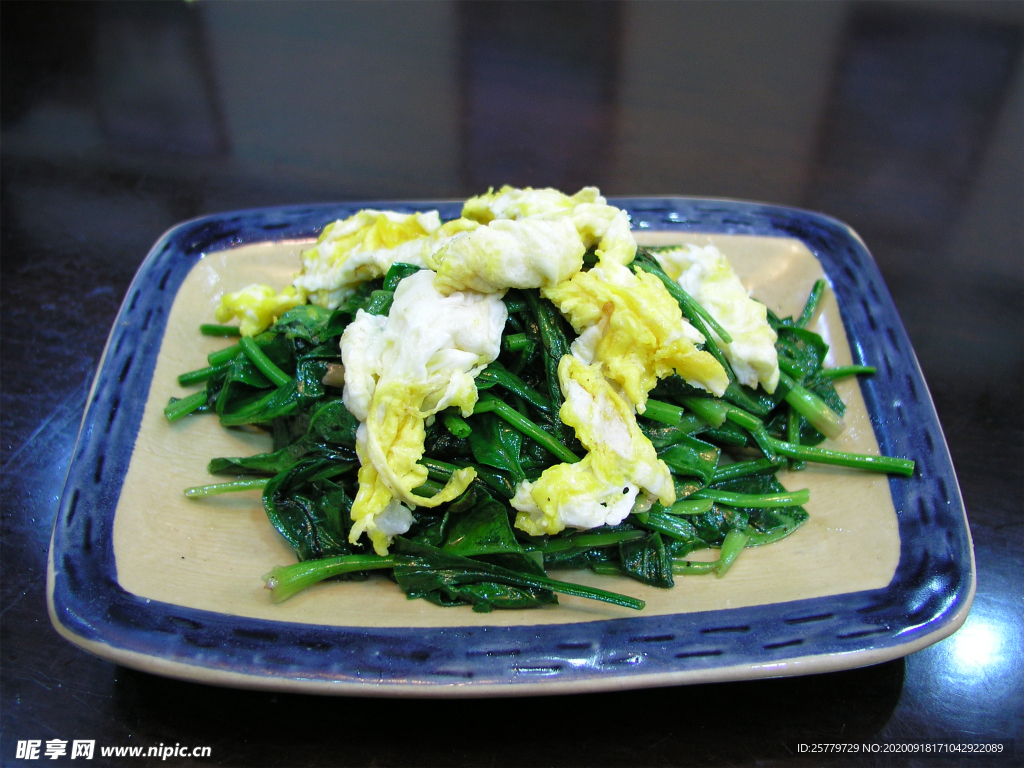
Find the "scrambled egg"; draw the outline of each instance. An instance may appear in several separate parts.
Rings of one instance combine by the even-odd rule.
[[[596,188],[586,187],[570,197],[554,189],[506,188],[467,200],[460,219],[442,224],[436,211],[411,214],[366,210],[326,227],[315,245],[302,253],[302,270],[280,294],[263,285],[224,296],[216,317],[221,323],[238,316],[244,336],[261,332],[287,310],[308,301],[333,310],[363,281],[383,276],[395,261],[425,267],[399,283],[388,316],[374,316],[360,310],[341,338],[345,406],[358,420],[359,489],[352,508],[351,542],[367,533],[377,553],[385,554],[393,537],[410,530],[413,506],[433,507],[457,498],[476,476],[472,467],[457,471],[439,493],[428,499],[412,494],[428,477],[422,464],[426,418],[453,405],[469,416],[477,400],[476,375],[498,356],[507,313],[501,298],[507,288],[537,288],[558,307],[579,335],[557,369],[565,401],[559,413],[589,452],[579,463],[552,465],[534,482],[521,482],[512,504],[518,511],[516,525],[531,535],[554,534],[568,527],[584,529],[621,522],[634,508],[659,501],[667,507],[676,500],[671,474],[637,424],[634,411],[644,412],[648,393],[659,379],[676,372],[691,384],[721,396],[729,382],[725,371],[711,354],[695,349],[705,339],[683,318],[679,306],[655,276],[627,268],[637,249],[626,212],[607,204]],[[774,391],[779,375],[772,332],[763,306],[751,300],[723,256],[714,247],[664,250],[656,254],[666,271],[728,330],[734,341],[723,347],[741,382]],[[584,253],[595,247],[599,263],[583,272]]]
[[[398,286],[389,315],[385,318],[359,311],[340,339],[346,382],[343,397],[347,408],[361,421],[357,434],[357,453],[360,461],[359,488],[352,510],[351,543],[367,532],[377,553],[384,555],[393,536],[407,531],[413,520],[406,505],[433,507],[453,499],[463,492],[476,474],[471,468],[457,471],[442,490],[430,499],[411,493],[427,479],[427,469],[418,463],[424,452],[425,418],[449,406],[458,406],[467,417],[478,400],[474,377],[498,355],[507,312],[500,295],[459,291],[443,297],[433,286],[434,272],[422,271],[406,278]]]
[[[516,288],[542,288],[560,283],[582,269],[584,252],[594,247],[601,263],[628,264],[636,254],[637,247],[626,211],[607,204],[595,186],[586,186],[570,198],[556,189],[503,188],[468,200],[463,208],[461,221],[479,222],[479,227],[454,239],[427,259],[427,265],[437,270],[437,288],[444,293],[469,289],[487,292]]]
[[[333,310],[362,282],[384,275],[393,263],[400,262],[426,267],[425,259],[456,234],[477,228],[476,222],[460,219],[441,224],[437,211],[409,214],[369,210],[359,212],[344,221],[337,221],[325,228],[316,244],[301,254],[303,270],[294,280],[294,285],[309,292],[311,303]]]
[[[509,288],[535,288],[557,284],[581,270],[586,249],[572,221],[563,217],[554,219],[498,220],[452,240],[427,259],[427,265],[437,270],[435,286],[444,293],[469,289],[487,293],[503,291]]]
[[[632,510],[641,490],[649,503],[655,497],[666,507],[675,502],[675,492],[669,468],[659,459],[653,446],[637,425],[631,404],[619,394],[603,375],[601,363],[588,365],[572,355],[566,355],[560,362],[558,370],[560,386],[566,399],[559,414],[564,423],[571,425],[588,452],[581,462],[559,464],[547,469],[537,481],[520,483],[512,504],[518,511],[516,526],[532,535],[555,534],[567,527],[585,529],[621,522]]]
[[[657,277],[645,272],[635,273],[615,262],[595,267],[553,287],[541,289],[541,293],[560,309],[580,336],[573,345],[574,352],[587,362],[595,361],[603,363],[608,377],[619,384],[640,413],[644,412],[648,392],[654,387],[658,380],[675,372],[690,383],[721,396],[728,384],[727,373],[710,353],[698,350],[694,345],[704,339],[682,316],[680,308]]]
[[[703,248],[691,245],[655,252],[655,256],[666,272],[673,279],[722,325],[734,341],[728,344],[719,343],[723,353],[733,369],[739,382],[755,389],[759,383],[769,393],[774,392],[779,380],[779,369],[775,343],[778,336],[768,323],[766,307],[751,298],[724,255],[713,244]]]
[[[251,285],[243,290],[223,296],[220,304],[215,312],[215,317],[218,322],[224,323],[236,317],[240,320],[239,328],[242,336],[252,336],[261,332],[274,323],[288,310],[307,303],[307,296],[303,290],[289,287],[278,293],[267,285]]]
[[[720,395],[728,384],[727,374],[713,356],[694,347],[705,339],[683,319],[677,304],[657,279],[645,273],[637,275],[624,266],[635,257],[636,245],[625,211],[609,205],[596,188],[588,187],[570,197],[554,189],[517,189],[507,186],[466,201],[462,218],[479,222],[484,226],[455,238],[426,260],[438,273],[434,285],[442,292],[469,289],[488,292],[512,288],[540,288],[542,295],[554,302],[583,337],[575,348],[585,361],[602,361],[609,377],[620,385],[642,414],[648,393],[660,378],[677,372],[689,382]],[[588,272],[581,271],[583,251],[594,246],[600,263]]]
[[[574,195],[569,196],[553,188],[534,189],[529,187],[521,189],[505,185],[496,193],[491,189],[485,194],[469,198],[463,206],[462,217],[487,224],[496,219],[519,219],[550,216],[554,214],[569,213],[578,205],[585,204],[606,203],[596,187],[585,187]]]
[[[253,285],[239,292],[223,297],[215,315],[220,323],[237,317],[241,320],[240,328],[243,335],[256,335],[274,323],[288,309],[308,302],[334,310],[364,281],[383,276],[395,261],[426,267],[426,258],[456,235],[477,228],[479,223],[466,219],[458,219],[442,224],[437,211],[408,214],[365,209],[344,220],[339,220],[325,227],[315,245],[301,253],[302,271],[295,276],[292,286],[277,294],[267,285]]]
[[[586,187],[570,197],[555,189],[513,188],[505,185],[496,193],[491,190],[486,194],[471,198],[463,206],[462,219],[478,222],[488,229],[501,226],[502,221],[570,221],[584,249],[596,248],[596,254],[602,262],[630,263],[635,255],[636,241],[631,232],[629,218],[625,211],[608,204],[595,187]],[[478,230],[466,239],[485,237]],[[539,287],[548,283],[535,283],[528,286],[524,285],[515,287]]]

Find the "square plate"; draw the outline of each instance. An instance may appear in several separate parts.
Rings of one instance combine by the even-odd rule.
[[[601,585],[646,599],[643,613],[572,598],[538,610],[481,614],[408,600],[387,580],[322,584],[276,607],[270,604],[258,577],[272,566],[295,560],[263,515],[257,494],[236,494],[204,503],[187,501],[180,489],[208,482],[204,464],[212,457],[264,451],[259,436],[221,429],[214,419],[196,418],[169,426],[160,414],[180,372],[202,366],[213,341],[196,333],[195,325],[208,320],[220,294],[257,281],[283,286],[297,266],[296,254],[329,222],[368,206],[403,211],[439,209],[443,219],[458,217],[459,202],[375,202],[264,209],[216,215],[181,224],[160,238],[138,272],[114,325],[89,400],[56,520],[47,571],[50,615],[59,633],[98,656],[154,673],[214,684],[347,695],[528,695],[593,691],[833,671],[876,663],[916,651],[954,632],[965,619],[975,590],[974,551],[949,453],[914,353],[876,266],[859,238],[846,225],[819,214],[751,203],[679,198],[611,199],[629,213],[640,243],[713,242],[725,252],[756,296],[783,315],[798,311],[814,279],[824,273],[832,288],[814,327],[831,343],[830,364],[865,363],[879,367],[873,377],[842,383],[849,427],[835,444],[844,449],[914,458],[918,472],[908,479],[814,466],[783,479],[787,487],[811,487],[811,521],[786,541],[746,552],[726,578],[682,577],[671,591],[579,572],[558,578]]]

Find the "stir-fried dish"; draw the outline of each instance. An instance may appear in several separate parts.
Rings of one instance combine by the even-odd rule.
[[[714,245],[638,249],[627,215],[589,187],[569,196],[555,190],[505,187],[467,200],[458,219],[443,222],[436,211],[412,213],[366,210],[328,225],[303,254],[291,286],[254,285],[223,297],[215,315],[219,324],[199,327],[204,334],[239,338],[237,343],[209,355],[209,366],[180,376],[179,383],[203,388],[166,406],[169,421],[200,413],[214,414],[226,428],[254,425],[273,436],[273,451],[253,456],[213,458],[208,471],[235,479],[186,490],[191,498],[258,488],[270,522],[295,549],[299,563],[277,567],[264,578],[276,602],[326,578],[359,580],[384,569],[409,597],[484,611],[555,604],[559,592],[642,609],[637,598],[551,578],[552,570],[585,569],[667,588],[681,575],[725,574],[745,548],[771,544],[794,533],[807,519],[808,491],[784,489],[775,474],[813,461],[911,476],[913,461],[824,449],[818,443],[842,433],[844,405],[832,383],[839,377],[875,372],[867,366],[823,367],[829,346],[808,328],[827,285],[817,282],[800,317],[780,318],[749,294],[725,257]],[[692,552],[717,548],[718,559],[691,559]]]

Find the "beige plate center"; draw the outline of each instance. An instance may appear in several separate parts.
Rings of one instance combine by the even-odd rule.
[[[189,394],[176,384],[177,374],[205,366],[206,354],[227,344],[198,334],[198,323],[211,322],[221,294],[258,282],[281,288],[289,283],[304,242],[257,244],[209,254],[194,267],[179,291],[170,314],[138,436],[116,512],[113,544],[119,584],[134,595],[186,607],[261,619],[341,626],[501,626],[570,623],[640,615],[633,611],[578,598],[560,596],[560,604],[535,610],[476,613],[467,608],[442,609],[422,600],[408,600],[395,584],[381,577],[358,583],[323,583],[279,605],[272,605],[260,577],[275,566],[295,562],[294,553],[268,522],[256,491],[191,502],[181,494],[186,487],[219,481],[204,470],[212,457],[245,455],[270,450],[270,441],[262,434],[221,428],[214,417],[196,415],[171,426],[161,412],[169,397]],[[886,477],[851,469],[813,467],[779,477],[787,489],[811,489],[810,520],[792,536],[774,545],[746,550],[723,580],[713,576],[677,577],[674,590],[655,589],[625,578],[600,577],[587,572],[555,572],[555,578],[598,586],[642,598],[648,604],[642,615],[676,614],[784,602],[885,587],[893,577],[900,553],[897,521]],[[714,243],[725,253],[753,295],[783,317],[799,313],[814,281],[824,275],[818,262],[802,243],[793,239],[647,232],[639,233],[641,244]],[[857,381],[848,378],[836,386],[848,408],[844,435],[824,446],[877,455],[878,447]],[[834,296],[828,291],[813,327],[831,346],[829,365],[851,364],[850,351]]]

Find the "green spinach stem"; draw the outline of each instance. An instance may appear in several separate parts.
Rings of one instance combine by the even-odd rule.
[[[492,397],[479,400],[473,413],[493,412],[524,434],[532,438],[564,462],[573,463],[581,460],[560,442],[546,432],[533,422],[505,403]]]
[[[211,366],[216,366],[228,362],[236,357],[242,352],[242,348],[238,343],[229,347],[210,353],[207,357],[208,361]]]
[[[780,373],[780,384],[785,385],[788,389],[784,399],[793,408],[810,422],[817,429],[827,437],[835,439],[841,434],[845,426],[841,416],[834,411],[822,400],[784,373]]]
[[[646,403],[646,409],[642,415],[653,420],[672,426],[677,426],[680,422],[684,413],[682,408],[675,405],[652,399],[648,399]]]
[[[800,460],[868,470],[877,472],[898,474],[909,477],[914,474],[915,462],[909,459],[842,452],[812,446],[796,445],[769,437],[775,451],[784,456]]]
[[[243,351],[256,368],[278,387],[284,386],[291,381],[291,377],[285,373],[272,361],[263,352],[251,337],[245,337],[240,340],[239,345]]]
[[[187,488],[184,495],[190,498],[201,498],[228,493],[259,489],[263,489],[271,478],[254,478]]]
[[[720,554],[717,563],[716,577],[722,578],[732,566],[746,545],[750,537],[748,530],[732,529],[725,536],[720,549]]]
[[[164,409],[164,414],[169,422],[174,422],[193,412],[207,403],[208,398],[208,394],[205,389],[194,393],[184,398],[172,400]]]
[[[702,489],[690,495],[687,499],[705,499],[727,506],[745,508],[769,508],[801,506],[808,503],[810,496],[810,491],[806,489],[786,493],[766,494],[744,494],[712,489]]]
[[[299,592],[323,580],[346,573],[379,569],[392,568],[396,563],[396,556],[356,555],[348,555],[301,562],[287,566],[277,566],[262,577],[274,603],[279,603]]]
[[[818,279],[813,286],[803,310],[800,316],[796,321],[795,326],[798,328],[805,328],[807,324],[811,321],[817,309],[827,284],[824,279]]]
[[[821,372],[824,377],[830,380],[835,380],[854,375],[872,375],[877,372],[877,368],[873,366],[861,365],[850,365],[848,366],[840,366],[822,370]]]
[[[178,376],[178,383],[182,386],[187,386],[203,382],[227,370],[230,364],[228,363],[208,367],[183,374]]]
[[[201,335],[216,337],[238,337],[241,335],[239,326],[234,326],[210,324],[201,324],[199,327]]]

